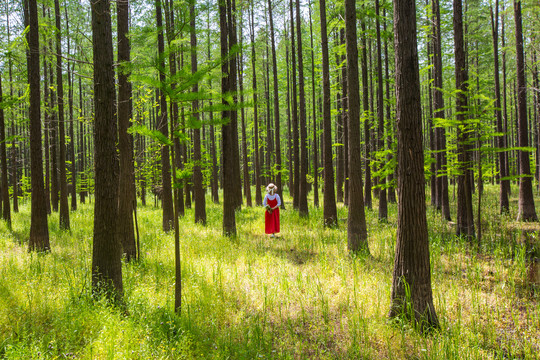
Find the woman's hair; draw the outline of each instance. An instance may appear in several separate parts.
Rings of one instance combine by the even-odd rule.
[[[275,194],[274,193],[278,190],[277,186],[272,183],[270,183],[266,188],[267,193]]]

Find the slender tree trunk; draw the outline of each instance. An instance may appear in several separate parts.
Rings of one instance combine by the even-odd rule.
[[[64,105],[64,98],[62,72],[61,20],[60,9],[59,4],[59,0],[55,0],[56,37],[57,83],[58,124],[59,140],[59,157],[60,209],[59,216],[60,228],[66,230],[70,229],[69,209],[67,189],[66,160],[65,126]]]
[[[271,38],[272,60],[273,84],[273,90],[274,94],[273,99],[274,110],[275,152],[275,162],[277,174],[276,179],[276,185],[278,188],[277,192],[280,196],[283,204],[284,200],[282,185],[282,175],[281,142],[281,140],[279,101],[278,80],[277,66],[276,49],[275,42],[274,25],[272,8],[272,4],[271,0],[268,0],[268,5],[270,28]]]
[[[11,155],[11,180],[13,191],[13,212],[18,214],[18,191],[17,168],[17,146],[15,130],[15,123],[13,114],[13,110],[10,109],[10,116],[12,120],[11,125],[11,134],[12,138],[10,155]],[[9,85],[10,87],[10,97],[13,98],[13,63],[10,55],[8,58]],[[8,44],[11,43],[10,36],[10,16],[6,16],[6,22],[7,38]]]
[[[76,177],[77,179],[77,164],[75,156],[75,146],[74,123],[74,115],[73,92],[73,70],[74,64],[68,65],[68,85],[69,89],[68,94],[69,119],[70,126],[69,131],[70,141],[68,150],[69,154],[71,177],[71,211],[75,211],[77,207],[76,191],[77,185]],[[69,22],[67,8],[65,6],[66,31],[69,35]],[[67,48],[68,56],[70,56],[70,38],[68,35],[67,40]]]
[[[232,165],[234,170],[233,177],[234,181],[231,185],[231,187],[234,191],[234,195],[232,200],[235,204],[235,209],[240,211],[242,204],[242,188],[240,166],[240,160],[238,138],[238,118],[237,111],[233,109],[230,113],[232,129],[232,140],[231,147],[233,159]],[[229,34],[229,53],[232,53],[237,47],[237,36],[236,29],[237,25],[236,20],[236,5],[235,0],[227,0],[227,12],[229,27],[228,26]],[[229,78],[230,89],[232,93],[234,103],[237,103],[237,68],[238,70],[237,61],[238,52],[231,59],[229,65],[230,67]]]
[[[298,203],[300,216],[305,217],[309,215],[307,200],[307,196],[308,190],[306,177],[308,172],[307,131],[306,111],[305,90],[304,77],[303,54],[301,22],[301,17],[299,0],[296,0],[296,20],[297,32],[296,30],[297,40],[298,66],[299,86],[299,122],[298,124],[300,128],[300,167],[299,190],[299,201]]]
[[[51,198],[52,210],[57,213],[59,209],[59,190],[58,167],[58,114],[56,110],[53,110],[57,107],[56,94],[56,90],[51,89],[50,93],[51,101],[51,107],[52,111],[50,121],[50,147],[51,169],[50,167],[51,175]],[[49,77],[52,85],[54,82],[54,75],[52,65],[49,63]],[[50,44],[49,48],[52,49],[52,45]]]
[[[506,58],[505,35],[505,10],[503,4],[503,9],[501,17],[501,34],[502,56],[503,89],[503,116],[504,120],[503,125],[504,136],[503,137],[504,145],[504,149],[508,149],[509,145],[508,138],[508,118],[507,95],[507,87],[506,64]],[[506,150],[503,152],[504,156],[505,173],[510,177],[510,171],[508,155],[509,157],[509,152],[510,151]],[[503,180],[503,185],[504,185],[509,196],[510,196],[511,192],[510,180]]]
[[[133,138],[131,134],[128,134],[128,130],[132,116],[132,105],[131,101],[132,93],[132,88],[131,83],[128,79],[129,74],[126,70],[130,60],[130,44],[127,36],[129,31],[129,0],[117,0],[117,19],[118,35],[117,39],[118,57],[118,61],[121,65],[118,69],[118,99],[117,108],[119,135],[119,184],[118,201],[119,207],[117,232],[118,240],[121,244],[122,248],[127,260],[137,259],[137,248],[135,240],[133,217],[136,204],[133,150]]]
[[[43,53],[44,55],[43,59],[44,83],[43,89],[44,101],[44,123],[43,136],[44,142],[45,164],[45,190],[46,208],[47,214],[51,214],[50,187],[50,173],[49,140],[50,114],[51,111],[50,106],[50,91],[48,71],[48,66],[46,56],[48,50],[46,44],[43,49]],[[43,5],[43,17],[46,17],[46,12],[45,5]]]
[[[1,183],[1,189],[2,193],[1,195],[3,203],[2,217],[6,222],[8,229],[11,229],[11,216],[9,196],[9,188],[7,172],[7,158],[6,154],[5,133],[5,126],[4,109],[0,107],[0,149]],[[0,104],[3,100],[1,76],[0,75]]]
[[[206,211],[205,194],[203,186],[202,164],[201,147],[201,128],[199,124],[199,107],[198,100],[196,99],[192,101],[192,109],[194,121],[197,125],[193,130],[194,167],[193,168],[194,192],[195,208],[195,213],[194,217],[196,223],[206,224]],[[197,73],[197,41],[195,25],[195,0],[190,0],[190,35],[191,57],[191,70],[193,75]],[[192,86],[192,91],[196,98],[199,91],[198,84],[197,82]]]
[[[499,4],[498,0],[496,0],[495,7],[495,16],[493,12],[493,7],[490,8],[491,18],[494,59],[494,65],[495,97],[495,108],[497,132],[501,134],[503,133],[503,126],[501,108],[501,95],[500,90],[499,67],[498,42]],[[499,161],[500,176],[501,178],[499,195],[500,213],[506,213],[509,211],[509,200],[504,178],[508,176],[506,169],[504,152],[501,150],[505,148],[504,139],[504,135],[497,136],[497,147],[499,147],[498,157]]]
[[[425,200],[424,155],[422,141],[421,98],[416,33],[416,15],[415,2],[411,0],[394,0],[394,36],[396,75],[398,158],[398,222],[392,288],[390,317],[394,317],[402,314],[409,315],[424,328],[429,327],[438,327],[438,321],[433,303],[428,235]]]
[[[231,184],[231,187],[234,191],[234,195],[232,200],[235,204],[235,209],[240,211],[242,204],[242,187],[240,167],[240,161],[238,137],[238,119],[237,110],[233,109],[230,113],[231,117],[232,133],[232,141],[231,145],[233,160],[232,166],[234,171],[233,175],[234,183]],[[229,27],[229,53],[232,53],[237,47],[237,36],[236,29],[237,25],[236,20],[236,5],[235,0],[227,0],[227,12]],[[230,80],[230,89],[232,93],[234,103],[236,104],[238,99],[237,96],[237,70],[238,72],[237,60],[238,52],[231,59],[229,64],[231,68],[229,74]]]
[[[341,117],[343,126],[342,130],[343,132],[342,140],[343,148],[343,197],[344,205],[348,206],[349,200],[349,162],[348,155],[349,144],[348,115],[348,103],[346,99],[348,98],[347,80],[348,78],[346,66],[341,66],[341,77],[343,96],[343,100],[341,101],[342,107]],[[345,34],[345,30],[343,27],[340,31],[340,43],[344,48],[346,45]],[[346,64],[346,55],[342,52],[341,59],[341,63]]]
[[[292,75],[291,79],[292,87],[292,92],[291,96],[292,100],[292,113],[291,122],[293,142],[293,159],[294,163],[292,177],[293,175],[293,187],[292,191],[293,201],[293,209],[299,209],[300,175],[300,153],[299,149],[298,116],[297,91],[297,83],[296,70],[297,66],[296,61],[296,55],[297,49],[295,45],[295,25],[293,13],[293,0],[290,0],[289,4],[291,29],[291,61]]]
[[[323,165],[324,169],[323,173],[324,179],[323,204],[323,210],[324,224],[327,226],[337,226],[337,212],[334,188],[334,174],[332,160],[332,138],[331,131],[332,127],[331,120],[331,106],[329,62],[327,29],[326,10],[326,0],[319,0],[320,13],[321,33],[322,67],[323,108]]]
[[[233,166],[234,158],[232,155],[233,149],[234,133],[232,127],[234,123],[230,119],[231,110],[224,110],[221,117],[227,122],[222,126],[223,156],[223,194],[224,198],[223,209],[223,231],[226,236],[236,236],[235,208],[236,206],[234,198],[235,193],[231,183],[234,181]],[[221,55],[223,59],[227,59],[230,53],[229,34],[229,28],[232,24],[228,23],[227,12],[227,4],[226,0],[219,0],[220,35]],[[230,60],[222,62],[222,84],[223,104],[226,105],[225,95],[232,93],[230,78]]]
[[[434,20],[433,23],[433,41],[434,55],[433,59],[434,65],[434,74],[433,105],[435,118],[443,120],[445,118],[444,109],[443,86],[443,72],[441,42],[441,32],[440,13],[439,0],[432,0],[432,8]],[[435,131],[437,144],[438,171],[441,173],[437,175],[439,204],[441,208],[443,218],[449,221],[451,220],[450,211],[448,189],[448,178],[446,172],[447,159],[446,158],[446,131],[444,127],[437,127]]]
[[[375,0],[376,20],[377,53],[377,77],[378,81],[377,92],[378,131],[378,151],[384,151],[385,144],[384,139],[385,122],[384,119],[384,104],[382,60],[382,44],[380,32],[380,23],[379,19],[380,15],[380,9],[379,0]],[[378,214],[379,220],[386,220],[388,216],[386,189],[386,178],[383,173],[378,176],[378,183],[381,187],[379,193],[379,212]],[[380,171],[384,170],[382,161],[379,170]]]
[[[349,199],[348,226],[348,250],[353,252],[362,251],[369,253],[369,249],[367,239],[367,229],[363,203],[360,138],[360,125],[359,121],[360,109],[358,62],[358,55],[356,25],[356,5],[354,0],[345,0],[345,20],[346,42],[347,66],[349,78],[348,82],[348,114],[349,144],[349,169],[350,179],[349,183],[350,189]]]
[[[85,160],[86,155],[85,144],[86,143],[84,135],[85,131],[84,118],[84,107],[83,100],[82,81],[82,77],[79,76],[79,110],[81,118],[79,122],[79,161],[80,167],[81,179],[80,202],[81,204],[85,204],[87,191],[86,189]]]
[[[257,206],[261,206],[262,202],[261,187],[262,187],[261,180],[259,150],[259,136],[258,103],[257,91],[256,62],[255,42],[254,38],[255,34],[254,29],[254,15],[253,2],[251,3],[250,26],[251,49],[252,73],[253,98],[254,108],[254,116],[253,120],[254,124],[254,152],[255,170],[254,168],[255,176],[255,202]]]
[[[30,105],[29,109],[30,127],[30,141],[31,183],[32,187],[31,202],[31,219],[29,245],[29,251],[46,251],[50,250],[49,236],[47,218],[43,177],[43,170],[41,140],[40,97],[40,72],[39,49],[39,37],[37,4],[37,0],[24,0],[25,25],[29,26],[29,32],[25,35],[29,49],[26,54],[27,56],[27,63],[28,79],[30,91]]]
[[[371,118],[369,104],[368,66],[367,47],[367,36],[365,19],[361,19],[362,45],[362,78],[363,110],[364,132],[365,154],[365,178],[364,201],[366,208],[370,210],[372,209],[371,178],[370,151],[370,118]]]
[[[165,14],[167,33],[167,40],[169,48],[169,67],[172,78],[177,74],[177,56],[176,49],[173,45],[176,30],[174,12],[171,2],[169,0],[165,0]],[[170,105],[171,115],[171,136],[174,145],[170,150],[174,158],[172,165],[175,173],[177,168],[183,168],[182,153],[182,146],[178,137],[173,133],[180,127],[179,122],[179,114],[178,103],[175,101],[171,101]],[[175,216],[185,216],[184,197],[183,193],[185,185],[183,180],[180,180],[176,185],[181,185],[180,188],[174,188],[173,193],[174,208]],[[176,84],[172,82],[171,87],[174,91]],[[176,179],[174,175],[172,179]]]
[[[453,4],[454,20],[453,18],[454,34],[455,74],[456,87],[458,91],[456,103],[456,115],[458,123],[457,133],[458,149],[457,148],[460,173],[458,177],[457,223],[456,231],[458,236],[464,236],[469,239],[475,238],[474,222],[472,204],[472,191],[469,173],[471,168],[470,155],[468,151],[469,145],[468,133],[464,128],[466,123],[468,107],[468,74],[466,66],[466,57],[464,45],[462,5],[461,0],[453,0]]]
[[[344,144],[344,125],[346,121],[346,112],[347,102],[345,94],[347,85],[345,73],[343,70],[341,73],[341,78],[338,70],[336,73],[336,85],[341,84],[341,89],[337,85],[336,102],[335,100],[337,113],[335,123],[336,132],[335,133],[335,143],[340,144]],[[349,155],[344,152],[344,146],[338,146],[335,151],[336,163],[336,185],[337,201],[345,203],[344,192],[344,176],[345,172],[344,169],[345,158]],[[336,70],[340,67],[345,68],[345,65],[341,66],[343,60],[337,53],[335,54]],[[340,45],[336,42],[336,46]]]
[[[113,63],[112,29],[110,7],[109,0],[97,0],[92,3],[92,36],[93,42],[95,118],[94,122],[95,166],[95,196],[94,219],[94,234],[92,264],[92,283],[93,291],[99,293],[103,292],[109,296],[115,298],[121,297],[123,292],[121,253],[121,245],[116,236],[116,230],[118,211],[118,204],[119,164],[116,156],[117,126],[115,111],[115,87]]]
[[[161,149],[162,187],[162,196],[163,218],[162,224],[163,230],[167,232],[172,229],[174,213],[173,204],[171,184],[170,157],[169,146],[162,146]],[[164,70],[164,42],[161,0],[156,0],[156,15],[158,31],[158,55],[160,58],[160,67]],[[159,96],[160,100],[159,105],[160,114],[159,115],[158,128],[165,137],[168,138],[168,124],[167,105],[166,94],[161,88],[159,91]],[[164,86],[165,78],[163,71],[160,71],[159,76],[159,80],[162,86]]]
[[[245,110],[242,106],[241,113],[242,148],[243,174],[244,193],[246,200],[246,204],[249,208],[253,206],[252,201],[251,188],[249,172],[249,160],[247,144],[248,142],[246,128]],[[240,42],[239,46],[240,50],[238,72],[240,95],[240,102],[244,104],[244,85],[243,76],[244,72],[243,51],[243,8],[240,17]]]
[[[528,136],[527,101],[527,85],[525,79],[525,69],[522,26],[521,1],[514,0],[514,8],[516,52],[517,89],[518,133],[518,143],[520,148],[528,147],[529,143]],[[518,150],[520,173],[518,211],[518,221],[537,221],[532,188],[532,180],[530,166],[530,151]]]
[[[392,145],[395,132],[394,131],[392,116],[390,102],[388,100],[393,98],[393,96],[390,92],[389,62],[388,47],[388,40],[386,37],[384,41],[385,62],[386,94],[387,102],[386,111],[387,115],[386,120],[387,133],[386,137],[387,141],[387,146],[389,150],[392,150],[387,156],[387,163],[391,163],[393,158],[393,153]],[[394,169],[388,174],[388,185],[387,189],[388,195],[388,201],[391,203],[396,203],[396,198],[394,180]],[[383,19],[384,17],[383,29],[386,34],[387,28],[386,13],[386,9],[383,9]]]
[[[313,179],[314,201],[314,206],[319,207],[318,172],[318,155],[317,132],[316,100],[315,81],[315,65],[314,56],[313,33],[313,29],[311,13],[312,12],[311,3],[309,5],[309,14],[310,34],[311,56],[311,69],[312,91],[312,103],[313,131],[313,140],[312,144],[313,152]]]

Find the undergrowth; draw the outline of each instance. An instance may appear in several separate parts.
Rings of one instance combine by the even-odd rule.
[[[428,208],[433,295],[441,330],[424,336],[408,323],[388,320],[398,206],[390,203],[388,222],[378,222],[376,209],[367,212],[370,257],[352,255],[347,252],[346,207],[338,205],[339,226],[335,229],[324,228],[321,209],[311,206],[309,218],[301,218],[292,208],[289,195],[285,194],[287,209],[281,211],[281,234],[276,239],[264,235],[263,209],[243,207],[236,215],[238,237],[222,237],[222,207],[207,200],[208,225],[194,224],[193,210],[188,210],[180,225],[183,294],[181,315],[174,314],[174,237],[161,231],[161,210],[152,206],[138,207],[141,242],[141,260],[123,264],[124,304],[121,309],[103,298],[92,298],[90,285],[93,204],[79,205],[79,209],[71,214],[71,232],[58,230],[58,214],[49,217],[52,252],[45,254],[28,253],[29,203],[23,202],[19,213],[13,215],[13,230],[0,221],[0,359],[195,359],[204,358],[227,359],[462,359],[538,358],[540,350],[540,314],[538,284],[529,283],[531,252],[538,252],[538,225],[515,223],[515,214],[498,215],[497,187],[486,185],[482,215],[483,235],[481,244],[454,237],[455,228],[432,209]],[[514,194],[512,212],[517,210],[517,199]]]

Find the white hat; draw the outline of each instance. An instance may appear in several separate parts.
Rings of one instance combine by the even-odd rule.
[[[270,193],[272,191],[275,193],[278,189],[276,185],[272,183],[270,183],[266,188],[267,193]]]

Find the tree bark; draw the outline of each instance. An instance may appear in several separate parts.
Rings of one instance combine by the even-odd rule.
[[[272,61],[273,83],[273,90],[274,94],[273,98],[274,114],[274,127],[275,149],[275,162],[277,174],[276,179],[277,192],[280,196],[283,204],[284,200],[282,182],[282,176],[281,141],[280,119],[279,102],[278,79],[276,51],[272,5],[271,0],[268,0],[268,6],[270,27],[271,39]]]
[[[298,116],[297,89],[296,70],[297,66],[296,61],[296,55],[297,49],[295,45],[295,23],[293,13],[293,0],[290,0],[289,4],[290,16],[291,31],[290,35],[291,39],[291,59],[292,77],[291,75],[292,91],[291,97],[292,103],[292,112],[291,123],[293,142],[293,159],[294,163],[292,177],[293,175],[293,187],[292,191],[293,201],[293,209],[299,209],[300,177],[300,151],[299,147]]]
[[[46,251],[50,250],[49,236],[45,200],[41,140],[40,91],[39,37],[37,4],[37,0],[24,0],[25,23],[29,25],[29,31],[26,35],[29,49],[27,52],[27,63],[28,79],[30,90],[30,105],[29,109],[30,127],[30,146],[31,180],[32,189],[31,200],[31,219],[29,245],[29,251]]]
[[[121,65],[118,69],[118,101],[117,106],[119,137],[119,168],[118,217],[117,236],[127,260],[137,259],[137,249],[135,238],[133,216],[136,203],[134,169],[133,148],[133,138],[131,134],[128,134],[128,130],[132,116],[132,88],[131,83],[128,79],[129,74],[126,69],[130,61],[130,43],[127,36],[129,31],[129,0],[117,0],[117,19],[118,35],[117,39],[118,61]]]
[[[370,139],[370,118],[371,118],[369,104],[368,66],[367,47],[367,36],[365,19],[361,19],[362,45],[362,77],[363,111],[365,155],[365,178],[364,201],[366,208],[370,210],[372,209],[371,178],[370,151],[371,144]]]
[[[325,226],[337,226],[337,212],[334,185],[334,175],[332,159],[332,138],[331,131],[332,127],[331,118],[331,104],[329,62],[326,12],[326,0],[319,0],[320,13],[321,33],[322,67],[323,108],[323,172],[324,180],[323,203],[323,214]]]
[[[433,24],[433,63],[434,67],[433,104],[435,118],[440,119],[445,119],[444,109],[443,86],[443,72],[441,42],[441,34],[440,13],[439,0],[432,0]],[[443,217],[449,221],[451,220],[450,211],[448,189],[448,179],[446,171],[447,160],[446,157],[446,131],[444,127],[436,127],[435,134],[437,146],[437,176],[437,193],[438,199],[437,203],[440,205]]]
[[[255,37],[254,24],[254,15],[253,2],[251,3],[250,24],[251,52],[252,70],[252,78],[254,112],[253,116],[254,128],[254,162],[255,170],[254,168],[255,176],[255,204],[262,207],[261,182],[259,147],[259,130],[258,105],[256,67]]]
[[[464,236],[469,239],[475,238],[474,222],[472,204],[472,192],[470,178],[470,168],[471,168],[468,140],[468,134],[465,128],[468,108],[468,74],[466,66],[466,57],[464,45],[462,5],[461,0],[453,0],[453,10],[454,16],[453,20],[454,36],[455,70],[455,81],[458,92],[456,102],[456,117],[458,122],[457,133],[457,147],[459,167],[460,172],[458,176],[457,222],[456,231],[458,236]]]
[[[223,193],[224,198],[223,209],[223,231],[225,236],[236,236],[236,229],[235,214],[236,206],[234,183],[234,157],[232,153],[234,150],[234,134],[233,127],[234,123],[231,119],[231,114],[234,110],[224,110],[222,113],[222,118],[225,123],[222,127],[223,155]],[[231,84],[231,70],[230,59],[231,45],[229,41],[230,32],[229,27],[232,26],[227,15],[227,4],[226,0],[219,0],[219,6],[221,55],[223,59],[229,59],[222,62],[222,87],[223,105],[228,106],[228,103],[225,97],[230,95],[233,91]]]
[[[201,153],[201,129],[202,125],[199,122],[199,104],[196,98],[192,101],[192,115],[194,120],[195,126],[193,130],[193,154],[194,160],[193,175],[194,189],[195,211],[194,218],[196,223],[206,224],[206,211],[205,194],[203,186],[202,164]],[[195,25],[195,0],[190,0],[190,35],[191,57],[191,70],[193,76],[197,73],[197,41]],[[196,97],[199,91],[198,82],[195,82],[191,90]]]
[[[428,235],[425,198],[424,157],[422,142],[422,123],[420,85],[416,33],[416,15],[415,2],[411,0],[394,0],[394,41],[395,53],[397,112],[396,111],[398,146],[398,219],[392,289],[390,317],[402,315],[409,316],[423,327],[438,327],[438,322],[433,303],[431,284]]]
[[[518,129],[518,143],[520,148],[528,147],[529,142],[528,137],[527,100],[527,85],[525,79],[525,69],[522,26],[521,1],[514,1],[515,37],[516,49],[517,93]],[[519,191],[518,212],[517,221],[537,221],[532,188],[532,179],[530,167],[530,158],[529,151],[519,150],[518,155],[520,174]]]
[[[495,97],[495,108],[497,132],[501,134],[497,139],[498,154],[500,177],[499,204],[501,213],[508,213],[509,209],[509,201],[507,189],[507,185],[504,183],[508,181],[503,179],[508,176],[505,161],[505,156],[503,150],[505,147],[505,143],[503,133],[503,125],[501,107],[501,94],[500,89],[499,66],[498,34],[499,14],[499,2],[496,0],[495,5],[495,15],[494,15],[492,6],[490,7],[494,60],[494,67]]]
[[[362,181],[359,116],[360,110],[358,62],[357,33],[356,35],[356,8],[354,0],[345,0],[345,23],[348,78],[348,114],[349,144],[349,171],[350,179],[349,184],[350,190],[349,199],[348,226],[348,250],[354,252],[361,251],[369,253],[369,249],[367,239],[367,230],[364,207],[362,188]]]
[[[71,211],[75,211],[77,207],[76,188],[77,190],[77,162],[75,156],[75,146],[74,123],[74,114],[73,91],[73,87],[74,63],[72,63],[70,67],[68,62],[68,86],[69,90],[68,92],[69,122],[69,131],[70,141],[68,150],[69,154],[71,177]],[[65,7],[66,27],[66,31],[69,35],[69,23],[67,7]],[[67,48],[68,56],[70,56],[70,38],[68,35],[67,40]]]
[[[385,130],[384,111],[384,104],[382,60],[382,44],[380,32],[380,9],[379,0],[375,0],[376,20],[377,55],[377,77],[378,81],[377,92],[377,102],[378,124],[378,151],[380,152],[384,151],[385,146],[384,137]],[[386,177],[383,173],[378,176],[378,183],[380,187],[379,196],[379,209],[378,216],[379,220],[386,220],[388,216],[386,189]],[[383,161],[379,167],[379,171],[383,170]]]
[[[62,73],[62,61],[61,30],[61,17],[60,13],[59,0],[55,0],[56,39],[56,46],[57,74],[56,78],[57,82],[58,125],[59,141],[59,168],[60,200],[59,223],[60,229],[66,230],[70,229],[69,209],[67,187],[66,162],[65,126],[64,105],[64,97]]]
[[[0,150],[1,182],[1,186],[2,210],[2,217],[6,222],[8,229],[11,229],[11,216],[9,194],[9,186],[7,172],[7,158],[6,154],[5,133],[5,122],[4,111],[3,107],[0,107]],[[3,97],[1,75],[0,78],[0,103],[3,101]]]
[[[305,217],[309,215],[307,199],[308,190],[306,177],[308,172],[307,133],[306,108],[304,74],[302,37],[300,5],[300,1],[296,0],[296,20],[297,32],[296,30],[297,40],[298,66],[299,86],[299,123],[298,123],[300,130],[300,167],[299,190],[299,201],[298,203],[300,216]]]
[[[92,285],[94,293],[104,293],[108,296],[115,298],[121,298],[123,291],[121,253],[121,245],[116,236],[118,209],[119,164],[116,156],[117,128],[117,122],[115,112],[115,87],[113,61],[112,31],[110,7],[109,0],[97,0],[91,2],[92,10],[92,29],[94,72],[94,84],[95,118],[94,122],[95,166],[94,240],[93,245],[92,268]]]
[[[171,230],[173,226],[174,214],[171,183],[171,177],[170,152],[168,146],[163,145],[161,148],[162,186],[162,201],[163,213],[162,226],[164,231],[167,232]],[[162,14],[161,0],[156,0],[155,4],[156,8],[156,16],[158,31],[158,55],[160,58],[160,68],[163,70],[159,71],[159,79],[161,86],[165,86],[164,59],[164,40]],[[167,108],[167,101],[165,92],[159,88],[159,112],[158,128],[166,139],[169,137]]]

